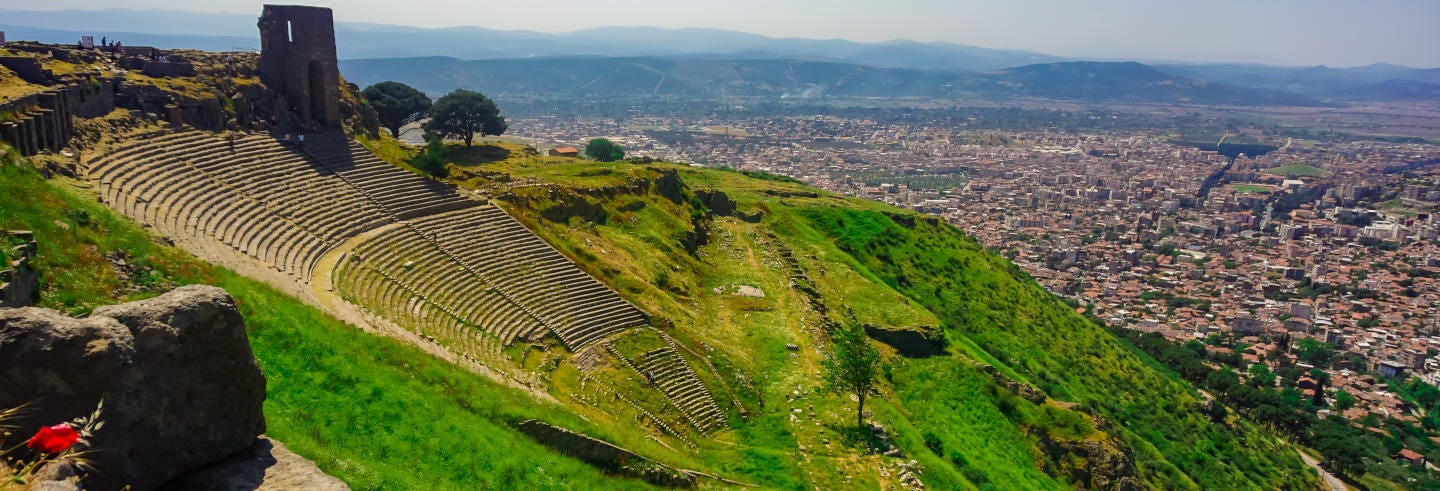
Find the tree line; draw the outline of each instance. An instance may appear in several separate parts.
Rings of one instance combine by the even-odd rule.
[[[472,146],[475,135],[502,135],[509,127],[494,101],[480,92],[458,89],[434,101],[422,92],[401,82],[385,81],[370,86],[362,91],[362,96],[368,106],[374,110],[381,125],[397,138],[402,134],[402,128],[413,123],[425,121],[420,127],[427,142],[432,142],[415,159],[416,167],[431,174],[444,177],[444,144],[433,143],[449,138],[459,138],[468,147]],[[623,147],[605,138],[598,138],[590,140],[583,153],[592,160],[605,162],[622,160],[625,154]]]
[[[1311,339],[1296,342],[1295,353],[1300,360],[1316,368],[1309,368],[1285,362],[1281,353],[1266,353],[1268,359],[1283,360],[1273,370],[1263,362],[1247,366],[1241,354],[1246,347],[1243,343],[1231,345],[1231,349],[1212,351],[1206,347],[1224,343],[1224,337],[1215,334],[1205,342],[1193,340],[1181,344],[1170,341],[1159,334],[1118,328],[1111,330],[1115,335],[1150,355],[1199,388],[1208,391],[1216,400],[1202,408],[1203,413],[1217,423],[1226,423],[1231,407],[1238,414],[1297,440],[1321,453],[1323,465],[1333,473],[1352,480],[1368,473],[1397,482],[1410,482],[1426,489],[1437,489],[1440,479],[1426,472],[1411,470],[1390,458],[1404,447],[1419,451],[1432,461],[1440,457],[1440,446],[1426,437],[1436,429],[1435,409],[1440,409],[1440,389],[1415,379],[1391,384],[1391,388],[1407,388],[1416,395],[1406,399],[1427,409],[1428,413],[1419,426],[1391,418],[1382,419],[1372,414],[1362,419],[1357,427],[1338,413],[1354,406],[1356,397],[1340,389],[1330,401],[1324,397],[1331,378],[1323,369],[1335,360],[1334,346]],[[1306,396],[1300,386],[1303,378],[1308,386],[1313,379],[1313,396]],[[1322,417],[1319,412],[1326,409],[1330,411]]]

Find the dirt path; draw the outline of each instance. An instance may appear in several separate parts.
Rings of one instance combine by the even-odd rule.
[[[1303,461],[1308,465],[1315,469],[1322,477],[1326,482],[1332,491],[1348,491],[1350,488],[1344,482],[1327,471],[1319,465],[1319,462],[1303,452],[1298,452]]]

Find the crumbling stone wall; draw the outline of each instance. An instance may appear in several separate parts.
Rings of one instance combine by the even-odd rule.
[[[5,246],[4,255],[6,263],[0,266],[0,307],[22,307],[31,305],[39,301],[39,273],[30,265],[38,249],[32,233],[28,231],[0,232],[0,245]]]
[[[7,115],[7,120],[0,122],[0,137],[9,142],[23,155],[30,156],[45,150],[58,151],[63,148],[73,130],[69,104],[71,99],[65,96],[64,90],[59,90],[29,95],[0,105],[0,113]]]
[[[265,5],[258,24],[261,39],[260,78],[265,85],[282,96],[287,109],[305,125],[336,126],[341,124],[339,76],[332,12],[329,8],[302,6]]]
[[[592,465],[608,471],[638,477],[658,486],[691,488],[696,486],[696,478],[689,473],[651,461],[630,451],[601,440],[563,428],[535,420],[526,420],[517,425],[519,430],[537,441],[562,453],[586,462]]]
[[[28,156],[44,151],[58,151],[66,146],[74,131],[73,117],[97,117],[111,112],[116,106],[115,96],[119,79],[76,75],[57,78],[42,66],[39,58],[27,56],[0,57],[0,65],[12,70],[28,82],[53,86],[44,92],[31,94],[0,102],[0,138],[8,142],[23,155]],[[45,56],[54,56],[68,51],[57,49],[45,52]],[[23,45],[38,50],[39,46]]]
[[[52,72],[44,68],[38,58],[30,56],[0,56],[0,65],[9,69],[14,72],[24,80],[33,83],[47,83],[53,80],[54,76]]]

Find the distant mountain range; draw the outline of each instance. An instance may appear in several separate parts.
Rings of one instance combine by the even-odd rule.
[[[559,34],[466,27],[434,29],[344,22],[336,24],[337,45],[346,77],[358,82],[399,79],[435,94],[462,87],[505,93],[551,93],[817,96],[916,97],[970,96],[1055,98],[1085,100],[1255,105],[1266,104],[1314,104],[1320,101],[1440,101],[1440,70],[1381,64],[1350,68],[1292,67],[1246,64],[1158,64],[1081,62],[1041,53],[900,40],[877,43],[772,37],[714,29],[666,29],[646,27],[604,27]],[[153,10],[39,11],[0,10],[0,27],[9,38],[73,43],[82,34],[121,40],[127,44],[212,50],[257,49],[256,15]],[[113,26],[124,26],[123,31],[108,31]]]
[[[773,37],[716,29],[666,29],[650,27],[602,27],[565,33],[461,27],[432,29],[380,24],[338,22],[336,26],[337,48],[341,59],[447,56],[462,59],[481,59],[568,56],[718,56],[734,59],[786,59],[819,60],[902,68],[983,70],[1061,60],[1055,56],[1023,51],[993,49],[947,43],[922,43],[900,40],[877,43]],[[153,44],[162,47],[226,46],[258,48],[256,24],[258,14],[195,13],[182,11],[113,9],[50,11],[0,10],[0,27],[10,39],[36,39],[48,42],[75,42],[80,35],[109,36],[132,45]],[[236,39],[249,39],[248,43],[236,45]]]
[[[1219,64],[1197,65],[1164,64],[1156,65],[1157,69],[1182,76],[1241,86],[1293,92],[1319,97],[1344,100],[1440,100],[1440,69],[1420,69],[1388,64],[1375,64],[1361,67],[1333,68],[1324,66],[1306,67],[1283,67],[1247,64]]]
[[[459,87],[480,90],[496,95],[656,95],[710,97],[737,96],[770,96],[784,98],[860,97],[959,97],[1068,99],[1094,101],[1191,103],[1215,105],[1318,105],[1320,100],[1293,93],[1204,82],[1168,74],[1136,62],[1056,62],[985,72],[885,68],[837,62],[769,60],[707,60],[648,57],[565,57],[467,61],[444,57],[342,60],[341,69],[348,79],[362,85],[395,79],[437,96]]]

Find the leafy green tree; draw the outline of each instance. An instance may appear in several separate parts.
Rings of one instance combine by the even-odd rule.
[[[423,126],[427,135],[443,138],[457,137],[464,141],[467,147],[471,146],[475,134],[488,135],[502,135],[509,126],[500,114],[498,108],[492,100],[479,92],[458,89],[436,100],[430,111],[431,120]]]
[[[430,175],[441,178],[448,176],[448,169],[446,166],[446,150],[442,141],[437,138],[431,138],[427,144],[411,161],[412,166]]]
[[[424,118],[432,106],[432,101],[423,93],[405,84],[387,80],[368,87],[362,91],[362,95],[371,108],[375,109],[381,124],[390,130],[394,136],[398,137],[402,126]]]
[[[863,428],[864,422],[863,409],[867,396],[876,383],[876,377],[881,371],[880,353],[871,345],[863,328],[859,324],[848,323],[831,334],[833,352],[821,362],[827,390],[839,394],[854,394],[858,397],[857,414],[857,427]]]
[[[605,138],[597,138],[591,140],[585,148],[585,154],[594,161],[608,162],[621,160],[624,156],[624,151],[621,146]]]
[[[1355,405],[1356,401],[1353,395],[1344,390],[1338,390],[1333,399],[1333,405],[1334,409],[1341,411],[1349,409]]]
[[[1251,376],[1251,385],[1256,388],[1267,387],[1273,387],[1275,382],[1275,376],[1265,364],[1257,363],[1249,367],[1248,371]]]
[[[1418,379],[1411,379],[1415,386],[1413,395],[1421,407],[1426,408],[1432,408],[1438,400],[1440,402],[1440,388],[1423,382]]]
[[[1297,353],[1300,359],[1316,367],[1328,367],[1333,357],[1333,346],[1327,343],[1323,343],[1314,339],[1307,338],[1297,341]]]
[[[1365,459],[1369,454],[1362,436],[1356,434],[1343,419],[1337,416],[1332,416],[1311,426],[1309,438],[1312,447],[1323,455],[1325,467],[1335,473],[1346,477],[1357,477],[1365,471]]]

